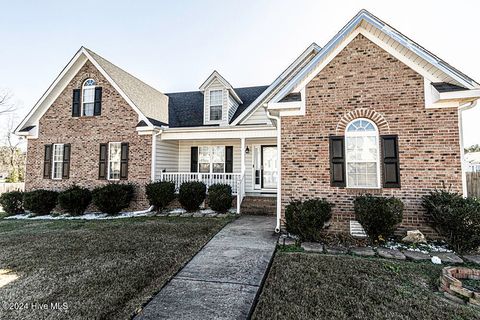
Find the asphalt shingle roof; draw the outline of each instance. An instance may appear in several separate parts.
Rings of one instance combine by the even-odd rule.
[[[444,82],[438,82],[436,83],[432,83],[433,86],[439,93],[446,92],[458,91],[469,90],[465,88],[460,86]]]
[[[166,94],[169,98],[169,127],[185,127],[208,126],[203,123],[204,101],[204,94],[200,91],[191,91],[189,92],[168,93]],[[269,87],[267,86],[257,86],[253,87],[236,88],[234,89],[244,103],[239,105],[235,113],[230,121],[234,120],[259,96]]]

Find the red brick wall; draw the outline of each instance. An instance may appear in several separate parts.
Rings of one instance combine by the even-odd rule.
[[[445,186],[450,187],[455,191],[461,191],[461,165],[457,109],[452,108],[444,109],[426,109],[424,101],[424,78],[360,34],[307,85],[307,97],[306,116],[282,117],[282,177],[283,209],[292,199],[325,198],[335,204],[331,230],[336,231],[348,231],[350,219],[354,219],[353,200],[357,191],[330,186],[329,149],[329,135],[336,134],[343,135],[346,119],[351,119],[355,110],[362,109],[361,114],[370,118],[376,122],[381,134],[397,134],[399,138],[399,149],[401,176],[401,189],[391,189],[375,190],[376,194],[399,197],[405,204],[404,218],[401,226],[410,229],[417,228],[431,235],[435,233],[427,226],[425,214],[421,206],[421,196],[433,189]]]
[[[137,196],[130,209],[146,208],[143,189],[144,184],[150,180],[151,166],[151,135],[139,136],[135,129],[138,122],[138,115],[93,65],[88,61],[42,117],[39,122],[39,138],[28,141],[27,153],[26,176],[25,180],[26,190],[41,188],[61,190],[73,184],[91,188],[108,183],[108,181],[98,179],[99,144],[111,142],[129,142],[129,158],[128,181],[139,186]],[[88,78],[93,78],[102,89],[102,111],[101,116],[89,117],[71,117],[72,89],[81,88],[83,81]],[[44,145],[53,143],[71,143],[70,179],[61,180],[43,179],[43,170]]]

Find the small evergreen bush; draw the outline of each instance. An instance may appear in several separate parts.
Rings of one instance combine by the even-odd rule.
[[[83,214],[91,202],[92,200],[92,195],[89,189],[77,186],[73,186],[59,193],[58,197],[58,201],[61,208],[65,210],[72,215],[78,216]]]
[[[131,184],[126,184],[112,183],[104,186],[95,188],[92,193],[93,204],[102,212],[112,215],[117,214],[122,210],[129,207],[130,203],[133,198],[134,194],[134,186]]]
[[[189,211],[193,211],[198,210],[199,207],[206,198],[206,186],[203,182],[195,181],[186,182],[181,185],[179,191],[179,201],[183,208]]]
[[[476,250],[480,245],[480,200],[473,198],[463,198],[460,194],[449,192],[442,190],[436,190],[423,197],[423,205],[430,217],[430,222],[432,226],[440,235],[444,237],[449,245],[457,252],[462,253]]]
[[[288,232],[299,236],[301,241],[316,241],[320,239],[320,233],[327,222],[331,219],[332,215],[331,211],[332,205],[327,201],[323,199],[311,199],[312,200],[300,201],[294,201],[287,205],[285,210],[286,228]]]
[[[170,202],[174,200],[175,196],[175,183],[167,181],[162,181],[160,182],[155,182],[147,184],[145,188],[146,190],[146,196],[149,202],[149,204],[155,206],[159,212],[160,211],[163,210]]]
[[[13,215],[20,214],[24,212],[23,205],[23,199],[24,193],[20,191],[10,191],[12,192],[7,192],[0,195],[0,205],[3,209],[7,215]]]
[[[224,213],[231,208],[232,202],[232,189],[230,185],[224,184],[212,184],[208,189],[208,202],[211,209],[215,211]]]
[[[373,242],[385,240],[394,233],[397,225],[402,222],[404,205],[400,199],[392,197],[386,197],[367,195],[359,196],[354,200],[354,207],[356,218],[362,226],[370,239]]]
[[[57,204],[58,192],[49,190],[40,189],[24,193],[23,204],[24,202],[24,209],[31,212],[34,215],[46,215],[50,214],[52,210],[56,207]]]

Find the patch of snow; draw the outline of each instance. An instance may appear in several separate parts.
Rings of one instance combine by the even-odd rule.
[[[448,248],[446,243],[435,243],[419,244],[413,245],[415,244],[408,244],[392,241],[387,241],[384,246],[389,249],[398,250],[405,250],[419,252],[427,254],[434,252],[454,252]]]
[[[151,216],[155,214],[152,212],[138,211],[140,212],[123,212],[117,215],[110,215],[103,213],[95,212],[97,213],[87,213],[83,215],[79,216],[71,216],[67,214],[54,215],[32,216],[32,214],[22,214],[10,216],[3,219],[22,220],[100,220],[117,219],[137,217]]]
[[[182,208],[178,208],[174,209],[168,212],[170,214],[181,214],[186,212],[186,210]]]
[[[436,256],[434,256],[431,258],[431,262],[434,264],[441,264],[442,262],[440,258]]]

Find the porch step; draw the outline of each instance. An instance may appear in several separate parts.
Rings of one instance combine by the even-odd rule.
[[[241,206],[241,214],[252,215],[276,215],[276,196],[271,197],[259,196],[246,196],[243,200]]]

